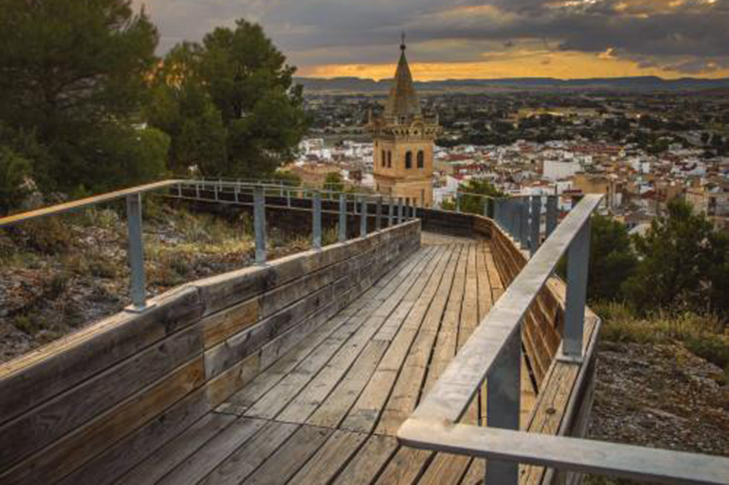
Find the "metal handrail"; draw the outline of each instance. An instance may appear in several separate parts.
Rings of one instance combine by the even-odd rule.
[[[567,288],[564,335],[559,359],[581,365],[583,357],[583,332],[589,248],[589,220],[603,196],[587,195],[569,214],[527,263],[447,367],[429,392],[397,432],[400,443],[412,447],[485,458],[489,459],[486,474],[487,484],[518,484],[518,463],[526,463],[578,472],[586,472],[669,483],[726,484],[729,479],[729,459],[719,457],[556,436],[549,436],[519,431],[521,347],[521,323],[531,305],[552,274],[561,257],[568,252]],[[458,423],[485,380],[488,381],[486,427]]]
[[[266,264],[266,193],[273,191],[277,194],[287,191],[289,209],[291,192],[311,196],[312,228],[312,247],[320,250],[322,246],[322,195],[326,195],[330,200],[339,199],[339,242],[347,240],[347,199],[352,197],[355,209],[360,204],[360,237],[368,234],[367,220],[370,216],[367,206],[374,201],[376,206],[375,221],[375,231],[383,227],[382,219],[386,217],[388,221],[387,227],[397,225],[414,217],[415,208],[401,199],[387,198],[371,194],[346,193],[328,190],[319,190],[275,184],[222,181],[172,179],[125,189],[0,218],[0,229],[41,218],[78,211],[101,204],[126,198],[126,206],[128,233],[128,260],[130,268],[130,289],[132,304],[127,311],[143,312],[149,309],[146,296],[146,280],[144,264],[144,248],[142,234],[142,194],[165,189],[177,189],[178,194],[182,197],[182,187],[193,187],[199,195],[200,187],[205,190],[212,186],[215,196],[214,201],[225,202],[217,197],[227,189],[235,193],[236,202],[239,194],[249,190],[253,197],[256,264]],[[382,214],[383,205],[389,206],[388,214]]]

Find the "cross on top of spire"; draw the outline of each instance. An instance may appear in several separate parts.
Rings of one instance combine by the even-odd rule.
[[[406,35],[404,31],[401,34],[401,43],[400,47],[402,51],[405,51],[406,49]]]

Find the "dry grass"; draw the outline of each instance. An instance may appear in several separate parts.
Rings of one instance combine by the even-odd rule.
[[[644,317],[637,317],[628,306],[617,303],[599,303],[592,306],[593,310],[603,319],[601,341],[616,343],[656,344],[673,343],[681,344],[694,354],[711,362],[723,369],[722,383],[729,383],[729,330],[724,322],[714,315],[700,315],[690,312],[676,313],[660,312]]]

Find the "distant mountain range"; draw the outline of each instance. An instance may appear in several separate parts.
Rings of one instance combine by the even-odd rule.
[[[527,90],[537,91],[604,90],[637,91],[641,92],[660,91],[694,91],[715,90],[725,93],[729,90],[729,78],[713,79],[690,78],[668,79],[652,76],[637,77],[599,78],[562,80],[553,78],[522,78],[449,80],[424,82],[416,81],[415,88],[422,92],[467,92],[471,93],[501,91]],[[387,94],[391,83],[390,79],[375,81],[376,80],[349,77],[327,79],[315,78],[295,78],[296,82],[304,86],[305,90],[311,93],[344,93]]]

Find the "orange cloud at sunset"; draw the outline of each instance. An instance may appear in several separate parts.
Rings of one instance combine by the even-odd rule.
[[[522,77],[551,77],[565,79],[599,77],[658,76],[669,79],[684,77],[685,73],[667,70],[656,67],[641,67],[638,62],[614,57],[609,52],[598,54],[591,54],[575,52],[544,52],[530,53],[509,53],[502,56],[490,56],[489,61],[448,63],[419,63],[416,57],[410,56],[410,65],[414,78],[421,81],[427,81],[451,79],[488,79]],[[342,77],[372,78],[376,80],[392,78],[395,70],[396,52],[391,64],[348,64],[309,66],[301,68],[297,74],[302,76],[323,78]],[[729,77],[729,68],[708,73],[704,77],[711,78]]]

